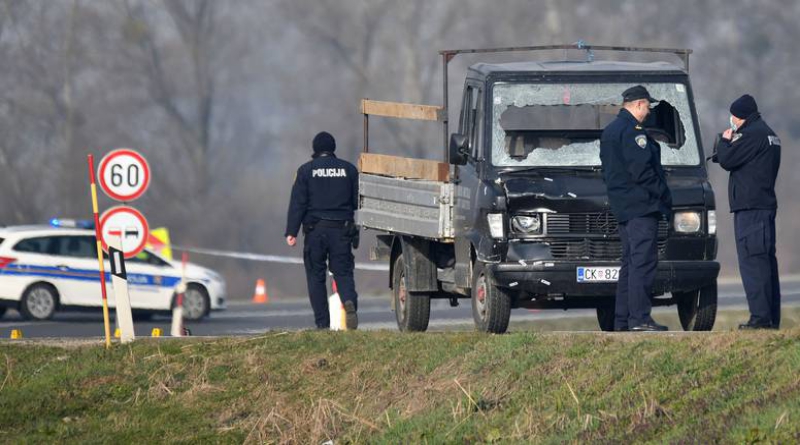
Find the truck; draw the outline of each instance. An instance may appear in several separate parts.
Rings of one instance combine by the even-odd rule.
[[[683,330],[712,330],[716,316],[718,275],[715,198],[709,179],[688,70],[690,49],[595,46],[582,44],[440,51],[443,71],[443,106],[361,100],[364,119],[364,148],[360,158],[359,204],[355,219],[363,229],[377,231],[376,245],[370,249],[370,259],[389,262],[389,285],[398,327],[402,331],[425,331],[429,325],[431,300],[446,299],[452,307],[469,298],[476,330],[499,334],[507,331],[512,309],[595,309],[601,330],[614,330],[614,302],[622,252],[617,222],[611,211],[601,169],[599,150],[601,132],[616,116],[622,104],[621,92],[634,85],[643,85],[658,102],[642,126],[659,143],[667,182],[673,197],[673,214],[658,221],[658,267],[652,295],[653,307],[675,305]],[[443,124],[442,162],[370,153],[369,116],[435,121]],[[580,60],[532,59],[502,63],[477,63],[470,65],[465,76],[457,127],[449,133],[448,65],[456,56],[557,50],[586,52]],[[621,55],[635,61],[603,60],[595,56],[596,51]]]

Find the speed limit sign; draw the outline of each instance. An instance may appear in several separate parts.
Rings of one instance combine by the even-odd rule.
[[[150,179],[150,172],[148,163],[142,155],[131,149],[116,149],[107,154],[100,162],[98,174],[98,182],[105,193],[111,198],[118,201],[129,202],[137,199],[145,192],[149,185]]]

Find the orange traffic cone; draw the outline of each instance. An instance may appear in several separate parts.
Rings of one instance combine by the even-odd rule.
[[[256,283],[255,292],[252,301],[253,303],[260,304],[268,303],[269,297],[267,293],[265,281],[262,279],[258,279]]]

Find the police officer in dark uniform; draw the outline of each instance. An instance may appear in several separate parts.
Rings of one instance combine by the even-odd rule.
[[[291,195],[285,234],[288,246],[294,246],[301,223],[305,234],[304,259],[309,294],[317,328],[326,329],[330,326],[326,280],[326,270],[330,268],[338,288],[339,294],[345,308],[347,329],[356,329],[358,324],[357,314],[357,295],[354,282],[354,259],[351,246],[357,247],[358,232],[354,222],[354,212],[357,206],[358,192],[358,170],[353,164],[337,158],[334,153],[336,146],[333,136],[326,132],[320,132],[313,140],[313,159],[299,167]]]
[[[657,102],[644,87],[639,85],[623,91],[623,106],[616,119],[605,128],[601,136],[600,151],[603,172],[612,212],[617,218],[622,246],[622,257],[615,303],[615,331],[666,331],[667,327],[656,323],[651,316],[651,296],[658,263],[657,239],[660,215],[670,216],[672,201],[661,163],[660,145],[647,134],[642,125],[650,111],[651,104]]]
[[[731,128],[725,131],[717,145],[714,160],[729,172],[729,199],[731,211],[734,215],[734,227],[740,272],[751,315],[747,323],[740,325],[739,329],[778,329],[780,324],[780,288],[776,255],[776,234],[775,225],[777,202],[774,189],[780,164],[781,152],[781,141],[761,117],[756,102],[752,96],[745,94],[732,103],[730,120]]]

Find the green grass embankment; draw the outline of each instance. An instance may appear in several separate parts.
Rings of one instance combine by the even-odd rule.
[[[800,441],[800,328],[777,332],[686,334],[547,334],[524,332],[496,336],[462,332],[406,335],[393,332],[317,332],[275,333],[252,338],[143,340],[106,351],[100,344],[56,345],[37,342],[0,342],[0,443],[318,443],[331,439],[338,443],[682,443],[742,443],[751,442],[796,443]]]

